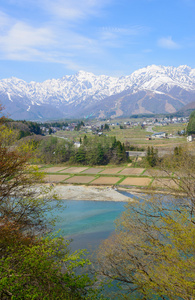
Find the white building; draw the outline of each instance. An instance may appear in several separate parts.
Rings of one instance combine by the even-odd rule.
[[[152,138],[165,138],[166,136],[166,132],[160,132],[152,134]]]
[[[195,139],[195,134],[191,134],[193,135],[189,135],[187,138],[187,141],[190,142],[194,141]]]

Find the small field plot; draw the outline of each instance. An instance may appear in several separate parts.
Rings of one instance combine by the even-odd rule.
[[[146,173],[145,171],[143,175],[146,176],[162,177],[165,177],[170,176],[171,173],[170,172],[166,172],[162,170],[149,169],[148,171],[147,169]]]
[[[103,170],[105,169],[102,168],[92,168],[88,169],[81,173],[86,174],[96,174],[102,171]]]
[[[116,168],[118,167],[114,168],[108,168],[101,172],[101,174],[116,174],[122,170],[124,169],[120,167]]]
[[[44,181],[47,182],[56,182],[54,183],[58,182],[61,182],[68,178],[70,176],[68,175],[47,175],[46,177],[45,175]]]
[[[174,189],[178,189],[179,181],[178,183],[173,180],[169,178],[170,179],[155,179],[152,184],[152,188],[153,187],[165,188],[170,189],[168,188],[172,189],[170,188]]]
[[[131,177],[133,178],[126,178],[119,184],[122,185],[129,185],[144,186],[148,186],[150,184],[151,180],[152,179],[146,178],[135,178]]]
[[[153,131],[156,132],[162,131],[167,133],[170,134],[177,134],[179,130],[180,131],[184,129],[185,129],[186,125],[185,123],[173,123],[175,124],[171,124],[160,127],[159,126],[155,126],[153,127]]]
[[[99,177],[99,178],[95,180],[90,184],[97,184],[106,185],[115,184],[121,179],[118,177]]]
[[[66,173],[74,173],[72,174],[76,173],[79,173],[87,169],[85,168],[87,167],[71,167],[65,170]]]
[[[54,173],[59,172],[66,169],[65,167],[49,167],[51,168],[47,168],[43,169],[43,172],[50,173]]]
[[[90,176],[74,176],[72,177],[67,180],[66,179],[66,183],[76,183],[81,184],[88,183],[94,179],[96,177]]]
[[[142,168],[125,168],[124,170],[120,172],[120,175],[139,175],[146,169]]]

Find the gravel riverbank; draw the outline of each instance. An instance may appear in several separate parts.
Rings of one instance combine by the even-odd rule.
[[[103,201],[119,201],[126,202],[130,200],[132,201],[133,199],[120,193],[116,190],[110,187],[97,187],[85,186],[65,185],[56,185],[55,187],[54,185],[54,190],[58,195],[61,199],[72,200],[82,200]]]

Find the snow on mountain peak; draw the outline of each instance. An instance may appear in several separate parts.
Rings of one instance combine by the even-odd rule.
[[[125,116],[131,113],[156,112],[171,112],[175,111],[194,97],[195,93],[195,70],[185,65],[179,66],[178,68],[170,66],[166,67],[162,66],[151,65],[136,71],[129,75],[118,78],[105,75],[101,75],[97,76],[90,72],[80,71],[73,75],[67,75],[59,79],[49,79],[43,82],[38,82],[32,81],[28,83],[20,79],[14,77],[0,80],[0,91],[2,104],[8,107],[10,112],[17,118],[31,118],[50,117],[79,117],[93,113],[97,117],[100,111],[104,111],[104,115],[118,114],[119,108]],[[23,110],[25,112],[22,116]]]
[[[28,98],[30,103],[45,104],[53,104],[57,105],[60,103],[72,102],[79,103],[90,98],[91,100],[98,101],[108,96],[114,95],[128,89],[133,91],[142,90],[147,90],[161,92],[168,91],[175,86],[189,90],[195,90],[195,70],[185,65],[180,66],[177,68],[169,66],[170,67],[151,65],[133,72],[131,75],[121,77],[119,78],[102,75],[97,76],[90,72],[80,71],[74,75],[67,75],[59,79],[50,79],[40,83],[33,81],[29,83],[14,77],[7,79],[0,80],[0,92],[4,92],[9,93],[9,97],[13,98],[12,95]]]
[[[189,74],[191,72],[192,68],[186,65],[182,65],[178,67],[178,69],[177,67],[178,71],[185,72],[187,74]]]
[[[81,70],[77,72],[75,76],[80,77],[89,77],[87,76],[91,77],[95,76],[93,73],[84,71],[82,70]]]

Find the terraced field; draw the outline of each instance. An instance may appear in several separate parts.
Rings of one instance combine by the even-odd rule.
[[[128,167],[111,167],[113,168],[105,167],[67,167],[55,167],[42,167],[41,170],[46,173],[44,180],[48,183],[73,184],[90,185],[115,186],[122,186],[127,188],[136,187],[142,187],[146,188],[151,186],[153,189],[157,188],[157,189],[161,188],[166,189],[172,188],[176,188],[177,184],[172,180],[168,179],[168,175],[174,175],[172,174],[168,174],[162,171],[153,169],[149,169]]]

